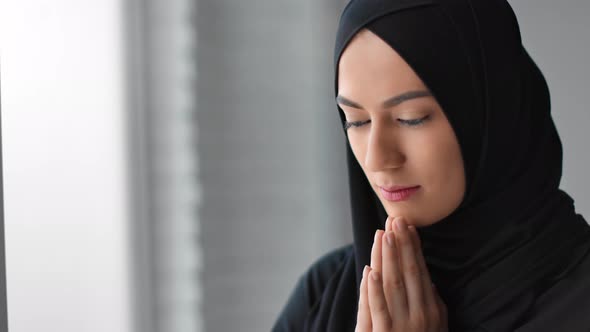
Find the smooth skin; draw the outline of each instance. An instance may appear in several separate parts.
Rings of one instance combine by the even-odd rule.
[[[422,253],[418,234],[414,226],[408,226],[404,221],[404,217],[388,218],[386,222],[385,230],[377,230],[371,254],[371,266],[365,266],[361,283],[357,319],[356,332],[372,331],[377,332],[413,332],[417,331],[426,332],[448,332],[447,310],[446,306],[438,294],[430,278]]]
[[[343,52],[339,62],[338,93],[337,101],[348,122],[357,122],[357,126],[350,127],[347,131],[348,138],[352,151],[389,216],[404,216],[409,223],[418,227],[430,225],[446,217],[460,205],[465,191],[465,179],[463,161],[457,138],[439,103],[432,95],[414,94],[413,98],[406,97],[403,101],[383,106],[383,101],[412,91],[431,93],[422,80],[396,51],[371,31],[365,29],[357,33]],[[386,200],[378,187],[392,185],[421,186],[408,200],[395,202]]]
[[[361,284],[356,332],[436,332],[447,331],[447,308],[433,287],[421,249],[420,241],[416,228],[433,224],[447,216],[459,206],[465,193],[465,177],[461,152],[455,133],[440,105],[421,79],[396,51],[371,31],[364,29],[355,35],[341,55],[338,71],[338,103],[350,125],[347,131],[349,143],[358,162],[389,216],[384,230],[377,230],[373,245],[370,267],[365,267]],[[408,200],[392,201],[385,199],[379,186],[421,186]],[[396,96],[406,97],[390,99]]]

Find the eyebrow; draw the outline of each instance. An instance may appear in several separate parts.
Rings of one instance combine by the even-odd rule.
[[[415,91],[409,91],[393,97],[386,99],[382,104],[382,108],[387,108],[395,106],[400,104],[408,100],[422,97],[433,96],[429,91],[421,90],[417,90]],[[344,105],[359,109],[363,109],[364,108],[355,102],[348,99],[340,95],[336,96],[336,102]]]

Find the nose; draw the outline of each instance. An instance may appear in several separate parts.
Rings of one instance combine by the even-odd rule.
[[[365,159],[365,166],[366,170],[375,172],[387,169],[398,168],[402,166],[406,159],[405,154],[401,151],[399,141],[387,126],[385,126],[374,121],[371,127],[371,130],[367,144]]]

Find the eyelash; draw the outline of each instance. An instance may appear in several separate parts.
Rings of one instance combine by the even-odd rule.
[[[424,124],[430,117],[430,115],[428,115],[422,118],[407,120],[401,119],[397,119],[402,125],[410,127],[418,127]],[[345,130],[347,130],[352,127],[360,127],[365,124],[370,122],[370,120],[365,120],[367,121],[358,121],[350,122],[346,121],[344,122],[345,126]]]

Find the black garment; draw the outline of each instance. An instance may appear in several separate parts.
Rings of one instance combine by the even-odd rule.
[[[466,182],[466,193],[459,207],[448,216],[432,225],[418,228],[425,258],[431,277],[448,309],[449,332],[472,331],[512,331],[527,321],[535,321],[543,310],[551,310],[551,304],[540,300],[583,262],[590,249],[590,228],[582,216],[576,213],[572,198],[559,188],[562,171],[562,145],[551,116],[549,91],[543,75],[522,45],[518,23],[512,10],[506,0],[353,0],[344,8],[337,33],[334,57],[335,95],[338,94],[338,60],[353,36],[363,28],[369,29],[397,51],[420,77],[441,106],[455,133],[462,153]],[[309,309],[303,318],[303,331],[321,331],[338,332],[354,330],[362,268],[370,263],[370,252],[376,228],[383,229],[387,215],[346,141],[354,240],[352,248],[340,257],[345,257],[334,274],[319,268],[318,273],[332,276],[312,285],[321,293],[307,290]],[[572,312],[578,309],[575,302],[566,303],[566,293],[555,292],[552,296]],[[574,331],[590,330],[590,315],[576,323]],[[344,112],[338,107],[341,123],[345,121]]]
[[[570,332],[583,331],[590,331],[590,278],[590,255],[586,255],[579,265],[555,284],[543,292],[536,301],[529,314],[524,318],[522,322],[514,326],[511,331],[522,332],[566,331]],[[287,302],[273,326],[272,332],[293,332],[304,331],[305,318],[317,304],[330,280],[335,280],[340,278],[347,261],[354,258],[353,248],[352,244],[332,251],[319,259],[300,277]],[[353,331],[354,327],[350,326],[346,331]],[[487,329],[488,332],[500,331]],[[481,328],[477,331],[487,331]],[[354,289],[349,290],[354,293]]]

